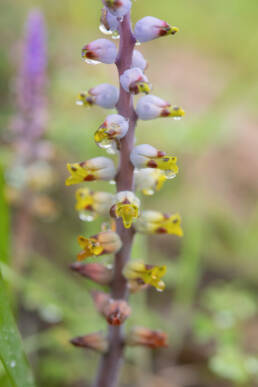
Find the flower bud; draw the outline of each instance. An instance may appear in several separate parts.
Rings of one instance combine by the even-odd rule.
[[[108,267],[102,264],[97,263],[93,263],[85,264],[78,262],[77,262],[70,265],[71,270],[72,270],[89,279],[101,285],[110,285],[112,280],[113,275],[113,271],[111,267]]]
[[[142,93],[149,94],[151,90],[151,86],[149,82],[147,77],[144,75],[143,71],[139,68],[134,67],[125,71],[120,77],[120,80],[121,84],[125,91],[135,95]]]
[[[105,6],[102,10],[101,19],[100,18],[101,23],[100,30],[107,35],[112,34],[112,32],[117,32],[119,29],[119,25],[120,23],[117,17],[111,14]]]
[[[168,345],[168,339],[167,335],[163,332],[158,330],[151,330],[147,328],[141,327],[134,327],[128,335],[126,340],[126,344],[132,346],[143,346],[154,349],[161,347],[167,347]]]
[[[108,347],[108,342],[103,332],[96,332],[85,336],[76,337],[70,341],[73,345],[77,347],[86,348],[94,350],[98,352],[104,353],[107,351]]]
[[[178,172],[177,159],[175,156],[167,156],[165,152],[158,150],[152,146],[147,144],[142,144],[135,147],[132,152],[130,158],[133,165],[137,168],[155,168],[165,171],[166,178],[169,179],[174,178]]]
[[[116,169],[112,160],[108,158],[104,157],[97,157],[80,163],[67,164],[67,168],[71,175],[71,176],[67,178],[66,183],[67,186],[83,182],[87,182],[91,181],[100,180],[108,181],[113,180],[116,174]]]
[[[110,151],[111,150],[115,151],[120,148],[120,139],[124,137],[127,133],[129,127],[129,123],[127,119],[120,115],[116,114],[108,115],[104,123],[100,127],[95,133],[94,137],[95,141],[99,147],[106,149]]]
[[[126,15],[130,10],[132,5],[131,0],[102,0],[103,3],[107,8],[111,14],[117,17],[122,17]]]
[[[79,188],[76,192],[76,209],[79,213],[80,218],[81,220],[90,221],[94,220],[99,215],[104,216],[108,216],[111,205],[112,205],[113,195],[109,193],[105,192],[96,192],[92,191],[87,188]]]
[[[90,238],[86,238],[82,236],[78,236],[78,242],[80,246],[83,250],[79,253],[77,257],[79,261],[89,257],[93,256],[97,257],[106,254],[113,254],[117,252],[121,249],[122,245],[121,239],[117,233],[113,231],[109,230],[110,231],[105,231],[91,237]]]
[[[143,211],[141,215],[137,221],[135,226],[137,231],[141,233],[150,234],[173,234],[182,237],[183,235],[183,231],[181,227],[181,218],[179,214],[169,215],[156,211]]]
[[[146,42],[161,37],[161,36],[172,35],[173,35],[180,30],[177,27],[173,27],[164,21],[157,18],[156,17],[146,16],[138,21],[135,25],[134,34],[136,39],[140,42]]]
[[[147,68],[148,64],[141,52],[135,49],[133,52],[132,65],[133,69],[135,67],[139,68],[144,72]]]
[[[154,119],[160,117],[172,117],[175,119],[180,119],[186,114],[182,108],[176,106],[172,107],[169,103],[165,101],[160,98],[153,95],[147,95],[140,98],[137,104],[136,109],[137,114],[140,119],[145,120],[149,120]]]
[[[139,215],[140,200],[136,197],[134,193],[130,191],[122,191],[118,193],[117,193],[113,201],[113,206],[111,207],[110,214],[112,217],[119,218],[121,217],[123,221],[123,224],[125,228],[130,228],[132,225],[133,221],[137,219]]]
[[[94,291],[92,294],[94,303],[99,313],[103,315],[106,319],[109,324],[115,326],[121,325],[127,319],[131,313],[131,309],[126,301],[122,300],[115,300],[111,298],[108,294],[98,291]]]
[[[108,109],[113,109],[116,105],[119,99],[119,91],[116,87],[109,84],[101,84],[93,88],[88,91],[80,93],[77,99],[76,103],[78,106],[82,106],[89,107],[96,104],[97,105],[103,108]]]
[[[165,283],[160,279],[165,275],[166,271],[166,266],[147,265],[142,262],[136,262],[134,261],[127,264],[125,268],[123,273],[125,277],[129,280],[129,288],[131,283],[133,287],[135,282],[139,284],[141,282],[144,284],[149,285],[155,287],[159,291],[163,291],[165,288]]]
[[[82,48],[82,58],[88,63],[92,63],[101,62],[107,64],[112,64],[115,62],[117,55],[117,48],[115,44],[113,42],[106,39],[98,39],[86,45]]]
[[[152,195],[156,192],[154,191],[159,191],[162,187],[164,183],[167,179],[165,172],[159,169],[148,168],[144,168],[142,169],[135,169],[134,171],[135,183],[135,187],[137,191],[141,191],[144,195]]]

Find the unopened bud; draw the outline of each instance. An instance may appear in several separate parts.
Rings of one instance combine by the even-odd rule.
[[[92,294],[95,305],[100,314],[104,316],[109,324],[115,326],[123,324],[124,322],[129,316],[131,312],[131,309],[126,301],[122,300],[115,300],[111,298],[108,294],[101,292],[96,291],[92,293]]]
[[[134,171],[135,183],[135,187],[136,191],[140,191],[145,195],[152,195],[156,192],[154,191],[159,191],[162,187],[164,183],[167,179],[165,172],[159,169],[148,168],[144,168],[142,169],[135,169]]]
[[[132,152],[130,157],[133,165],[137,168],[150,168],[159,169],[164,171],[167,179],[174,178],[178,172],[177,159],[175,156],[167,156],[165,152],[159,150],[148,144],[142,144],[135,147]]]
[[[133,53],[132,63],[132,67],[140,68],[143,72],[147,69],[148,64],[141,52],[137,50],[134,50]]]
[[[117,17],[111,14],[111,13],[105,6],[102,10],[101,19],[100,18],[101,24],[100,30],[104,32],[106,34],[112,34],[112,32],[115,32],[119,30],[119,25],[120,23]]]
[[[108,347],[108,342],[103,332],[96,332],[85,336],[76,337],[70,341],[74,346],[94,350],[98,352],[104,353],[107,351]]]
[[[80,163],[67,164],[67,168],[71,175],[71,176],[67,178],[66,183],[67,186],[80,183],[82,182],[86,182],[100,180],[108,181],[113,180],[116,174],[116,169],[112,160],[108,158],[104,157],[97,157]]]
[[[71,264],[70,266],[71,270],[72,270],[89,279],[101,285],[110,285],[110,284],[112,280],[113,272],[112,267],[108,267],[102,264],[97,263],[93,263],[85,264],[78,262]]]
[[[93,88],[88,91],[80,93],[77,99],[76,104],[79,106],[89,107],[95,105],[97,105],[103,108],[108,109],[113,109],[116,105],[118,101],[119,97],[119,91],[115,86],[108,84],[101,84]]]
[[[86,238],[82,236],[78,236],[78,242],[80,246],[83,250],[78,254],[78,260],[82,260],[89,257],[94,256],[100,256],[106,254],[113,254],[117,252],[121,249],[122,245],[121,239],[117,233],[113,231],[109,230],[110,231],[103,231],[96,235],[89,238]]]
[[[154,349],[162,347],[167,347],[168,345],[168,339],[167,335],[163,332],[158,330],[151,330],[147,328],[141,327],[134,327],[128,335],[126,340],[126,344],[130,346],[143,346]]]
[[[107,116],[104,122],[96,132],[94,136],[95,141],[99,147],[103,148],[110,152],[111,149],[115,151],[120,148],[120,139],[124,137],[127,133],[129,127],[129,123],[127,119],[120,115],[116,114],[111,115]]]
[[[135,26],[134,34],[136,39],[140,42],[146,42],[161,37],[161,36],[172,35],[173,35],[180,30],[176,27],[173,27],[164,21],[157,18],[156,17],[146,16],[138,21]]]
[[[137,221],[135,226],[137,231],[141,233],[150,234],[173,234],[182,237],[183,235],[183,231],[181,225],[181,218],[179,214],[170,215],[166,214],[157,211],[153,211],[143,211],[141,215]]]
[[[132,94],[136,95],[140,93],[142,93],[149,94],[151,90],[151,86],[149,82],[147,77],[146,77],[141,69],[136,67],[127,70],[120,76],[120,80],[121,84],[125,91]]]
[[[113,217],[119,218],[121,217],[123,221],[123,224],[125,228],[130,228],[132,225],[133,221],[134,221],[139,217],[140,200],[136,197],[134,193],[130,191],[121,191],[115,195],[113,202],[113,205],[110,210],[110,215]]]
[[[103,3],[107,8],[111,14],[117,17],[121,17],[120,18],[124,16],[130,11],[132,4],[131,0],[102,0]]]
[[[171,104],[165,101],[160,98],[153,95],[147,95],[140,98],[137,104],[136,109],[137,114],[140,119],[145,120],[149,120],[154,119],[160,117],[172,117],[177,120],[182,118],[185,113],[183,109],[179,107],[172,107]]]
[[[95,61],[100,62],[107,64],[112,64],[115,62],[117,55],[117,48],[115,44],[113,42],[106,39],[98,39],[86,45],[82,48],[82,57],[86,62],[91,63]]]

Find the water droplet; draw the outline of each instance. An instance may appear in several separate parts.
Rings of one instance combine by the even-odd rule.
[[[182,119],[182,117],[181,116],[177,116],[172,118],[177,121],[183,120]]]
[[[10,363],[10,367],[13,368],[16,366],[16,361],[14,360],[13,359]]]
[[[115,30],[112,34],[112,39],[116,40],[120,39],[120,34],[116,31]]]
[[[89,214],[84,211],[80,212],[79,211],[79,216],[80,220],[87,222],[91,222],[95,220],[96,216],[97,215],[91,214]]]
[[[99,27],[99,29],[103,34],[107,35],[111,35],[112,33],[112,31],[107,29],[104,25],[104,24],[101,23]]]
[[[116,184],[115,180],[111,180],[110,179],[109,184],[114,185]]]
[[[173,179],[177,176],[176,175],[173,171],[169,170],[165,170],[164,172],[166,177],[168,180]]]
[[[157,288],[157,291],[161,293],[162,291],[163,293],[164,289]]]
[[[87,64],[96,65],[102,63],[99,61],[86,58],[85,61]]]
[[[74,103],[78,106],[83,106],[84,105],[83,101],[78,100]]]
[[[142,45],[141,44],[141,42],[137,41],[135,45],[138,46]]]

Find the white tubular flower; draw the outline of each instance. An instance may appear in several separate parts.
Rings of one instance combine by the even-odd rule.
[[[180,30],[176,27],[173,27],[164,21],[154,17],[148,16],[146,16],[138,21],[135,26],[134,34],[136,39],[140,42],[145,42],[150,41],[157,38],[168,35],[173,35]]]
[[[148,144],[142,144],[135,147],[132,152],[130,158],[133,165],[137,168],[150,168],[159,169],[164,171],[167,179],[174,178],[178,172],[177,159],[175,156],[167,156],[165,152],[158,150],[152,146]]]
[[[86,45],[82,48],[82,57],[86,62],[91,63],[101,62],[107,64],[112,64],[115,62],[117,55],[117,49],[116,45],[112,42],[106,39],[98,39]]]
[[[116,174],[116,169],[114,164],[112,160],[108,158],[104,157],[98,157],[79,163],[67,164],[67,168],[71,175],[66,181],[66,185],[70,185],[77,184],[82,182],[86,182],[98,180],[102,180],[109,181],[114,179]]]
[[[102,10],[101,21],[100,31],[107,35],[111,35],[113,31],[114,32],[115,32],[119,30],[119,25],[120,23],[117,17],[111,14],[105,6]]]
[[[162,187],[164,183],[167,179],[165,172],[159,169],[148,168],[144,168],[142,169],[135,169],[134,173],[135,181],[135,187],[137,191],[141,191],[144,195],[152,195],[156,192],[154,191],[159,191]]]
[[[145,120],[149,120],[154,119],[160,117],[172,117],[177,120],[182,118],[185,114],[184,110],[180,107],[174,106],[172,107],[170,103],[167,102],[160,98],[153,95],[147,95],[140,98],[137,104],[136,109],[137,114],[140,119]]]
[[[125,91],[126,91],[132,94],[136,95],[140,93],[144,93],[149,94],[151,90],[151,86],[148,80],[148,79],[140,68],[135,67],[127,70],[120,76],[120,80],[121,84]]]
[[[118,114],[114,114],[107,116],[104,122],[95,133],[94,139],[98,146],[105,149],[110,153],[114,153],[120,146],[120,139],[124,137],[127,133],[129,126],[129,121],[122,116]]]
[[[137,50],[134,50],[133,53],[132,63],[132,67],[136,67],[141,69],[144,72],[146,69],[148,65],[148,64],[141,52]]]
[[[108,84],[101,84],[93,88],[88,91],[80,93],[77,99],[76,103],[78,106],[82,106],[89,107],[95,105],[97,105],[103,108],[109,109],[113,109],[116,105],[119,99],[119,91],[115,86]]]
[[[113,204],[110,210],[110,214],[112,217],[119,218],[121,217],[125,228],[130,228],[132,225],[133,221],[135,221],[139,216],[140,200],[136,197],[134,193],[130,191],[121,191],[115,195],[113,202]]]
[[[124,16],[130,11],[132,4],[131,0],[102,0],[103,3],[107,8],[111,14],[117,17],[121,17],[120,18]]]
[[[175,214],[171,215],[162,213],[157,211],[153,211],[143,211],[141,215],[137,221],[135,225],[137,231],[141,233],[148,234],[173,234],[182,237],[183,235],[183,231],[181,225],[181,218],[179,214]]]

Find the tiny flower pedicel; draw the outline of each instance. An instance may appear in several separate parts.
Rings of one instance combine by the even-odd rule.
[[[148,196],[161,189],[165,181],[174,178],[178,173],[177,157],[160,150],[149,144],[136,144],[135,129],[138,120],[150,120],[162,117],[171,117],[179,121],[185,114],[181,107],[175,106],[157,96],[150,94],[152,87],[145,73],[148,64],[141,52],[135,48],[137,42],[147,42],[157,38],[176,34],[178,28],[172,26],[166,22],[155,17],[147,16],[136,22],[133,30],[131,23],[132,0],[102,0],[103,5],[100,30],[106,35],[120,40],[119,49],[112,40],[100,38],[84,46],[82,50],[82,58],[89,63],[115,64],[119,75],[119,87],[104,83],[79,94],[76,104],[80,106],[91,107],[96,105],[105,109],[116,108],[117,112],[106,117],[93,136],[97,146],[118,158],[115,162],[109,158],[98,157],[79,163],[67,164],[70,175],[66,181],[66,185],[85,184],[76,191],[76,208],[82,220],[93,220],[98,216],[110,217],[110,226],[102,227],[102,231],[92,236],[78,236],[78,242],[82,250],[77,257],[77,261],[71,265],[71,269],[86,279],[107,287],[104,291],[94,291],[92,295],[94,304],[97,310],[106,320],[110,326],[108,335],[99,332],[76,338],[70,341],[75,346],[91,349],[104,353],[99,368],[94,387],[116,387],[118,383],[118,376],[125,345],[134,346],[138,345],[154,349],[167,346],[167,335],[163,332],[142,327],[135,327],[126,335],[122,326],[131,313],[131,309],[128,303],[128,292],[134,293],[152,286],[161,292],[166,288],[163,278],[166,273],[166,266],[162,264],[158,265],[137,261],[130,261],[133,241],[135,233],[150,234],[173,234],[179,237],[183,236],[180,214],[171,215],[157,211],[142,210],[139,198],[135,194],[135,190]],[[112,193],[91,191],[87,185],[96,180],[115,181],[117,191]],[[104,254],[114,254],[113,264],[108,265],[101,261]],[[134,95],[145,94],[135,104]],[[91,256],[92,263],[79,262]]]

